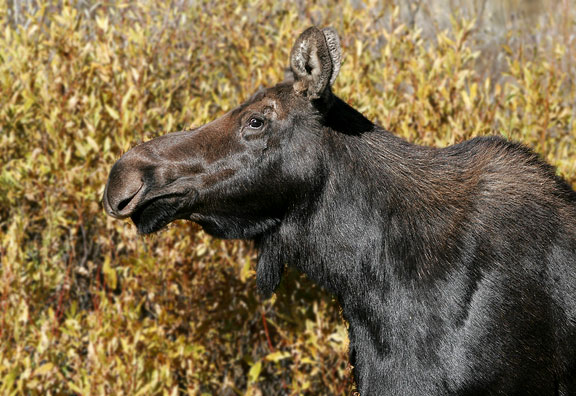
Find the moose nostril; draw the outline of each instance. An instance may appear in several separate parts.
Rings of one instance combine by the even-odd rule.
[[[133,175],[117,172],[114,167],[106,187],[103,201],[104,207],[108,214],[116,218],[124,218],[129,216],[135,209],[142,197],[144,184],[139,177]]]
[[[119,203],[117,209],[118,211],[122,211],[132,200],[136,194],[133,195],[125,199],[120,202]]]
[[[117,203],[112,205],[118,215],[127,215],[130,213],[121,213],[124,212],[128,212],[132,211],[137,203],[138,199],[136,198],[142,189],[143,183],[134,184],[129,182],[122,185],[124,192],[117,192],[116,198]],[[114,202],[114,199],[111,200]]]
[[[130,151],[115,163],[110,172],[104,193],[103,202],[104,208],[109,215],[116,218],[124,218],[129,217],[139,204],[146,192],[142,167],[134,153],[139,154],[135,151]]]

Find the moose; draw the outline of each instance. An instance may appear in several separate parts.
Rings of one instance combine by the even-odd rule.
[[[335,296],[349,325],[349,356],[360,395],[576,395],[576,191],[530,148],[498,137],[478,137],[442,149],[411,144],[373,123],[334,94],[331,90],[343,59],[339,39],[335,29],[310,27],[297,38],[290,55],[290,71],[285,80],[270,88],[257,90],[247,101],[216,120],[198,128],[168,134],[143,143],[126,152],[112,167],[103,197],[105,212],[116,218],[131,218],[141,234],[154,233],[176,219],[189,219],[217,238],[252,240],[258,252],[256,281],[261,294],[269,297],[279,285],[285,265],[295,267]]]

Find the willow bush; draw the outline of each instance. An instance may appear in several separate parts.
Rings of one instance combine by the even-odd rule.
[[[327,1],[287,6],[271,0],[148,2],[51,2],[23,3],[0,0],[0,394],[7,395],[342,395],[353,393],[351,370],[347,362],[347,332],[335,300],[297,273],[289,271],[273,299],[264,302],[256,292],[254,272],[255,253],[248,244],[212,239],[191,223],[177,222],[155,236],[140,237],[130,223],[105,217],[100,202],[108,171],[121,154],[138,143],[164,133],[204,124],[240,103],[261,85],[268,86],[282,80],[293,40],[310,24],[334,26],[341,35],[345,56],[335,92],[372,119],[410,141],[443,147],[477,135],[496,134],[521,141],[537,150],[573,184],[576,180],[576,72],[575,17],[567,0],[544,17],[529,20],[530,27],[493,28],[485,15],[442,15],[444,22],[433,19],[433,9],[415,1],[399,9],[390,1],[353,1],[333,6]]]

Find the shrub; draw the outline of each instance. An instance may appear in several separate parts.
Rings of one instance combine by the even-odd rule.
[[[247,98],[259,86],[281,81],[293,39],[310,24],[333,25],[341,34],[345,58],[335,92],[379,124],[416,143],[443,146],[482,134],[500,134],[534,147],[574,184],[576,180],[576,109],[574,25],[576,20],[567,3],[549,2],[546,17],[518,16],[527,23],[489,22],[499,14],[483,2],[469,2],[468,11],[448,18],[450,12],[434,19],[437,3],[416,1],[399,8],[386,1],[350,2],[331,8],[328,1],[287,6],[269,0],[224,2],[194,1],[165,4],[158,2],[15,2],[0,0],[0,265],[0,390],[1,394],[44,395],[56,394],[107,395],[249,395],[350,394],[353,387],[347,356],[346,326],[333,299],[293,271],[273,299],[264,302],[255,291],[252,248],[242,243],[214,240],[191,223],[178,223],[152,237],[139,237],[130,223],[107,219],[99,205],[108,171],[118,157],[136,143],[164,133],[206,123]]]

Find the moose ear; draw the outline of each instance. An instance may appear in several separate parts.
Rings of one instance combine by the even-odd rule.
[[[297,93],[306,95],[308,99],[317,99],[321,97],[325,90],[329,88],[334,82],[339,71],[342,57],[340,43],[338,36],[335,30],[331,28],[327,28],[320,30],[315,27],[310,27],[301,34],[296,41],[292,49],[290,60],[291,68],[295,79],[294,88]]]

